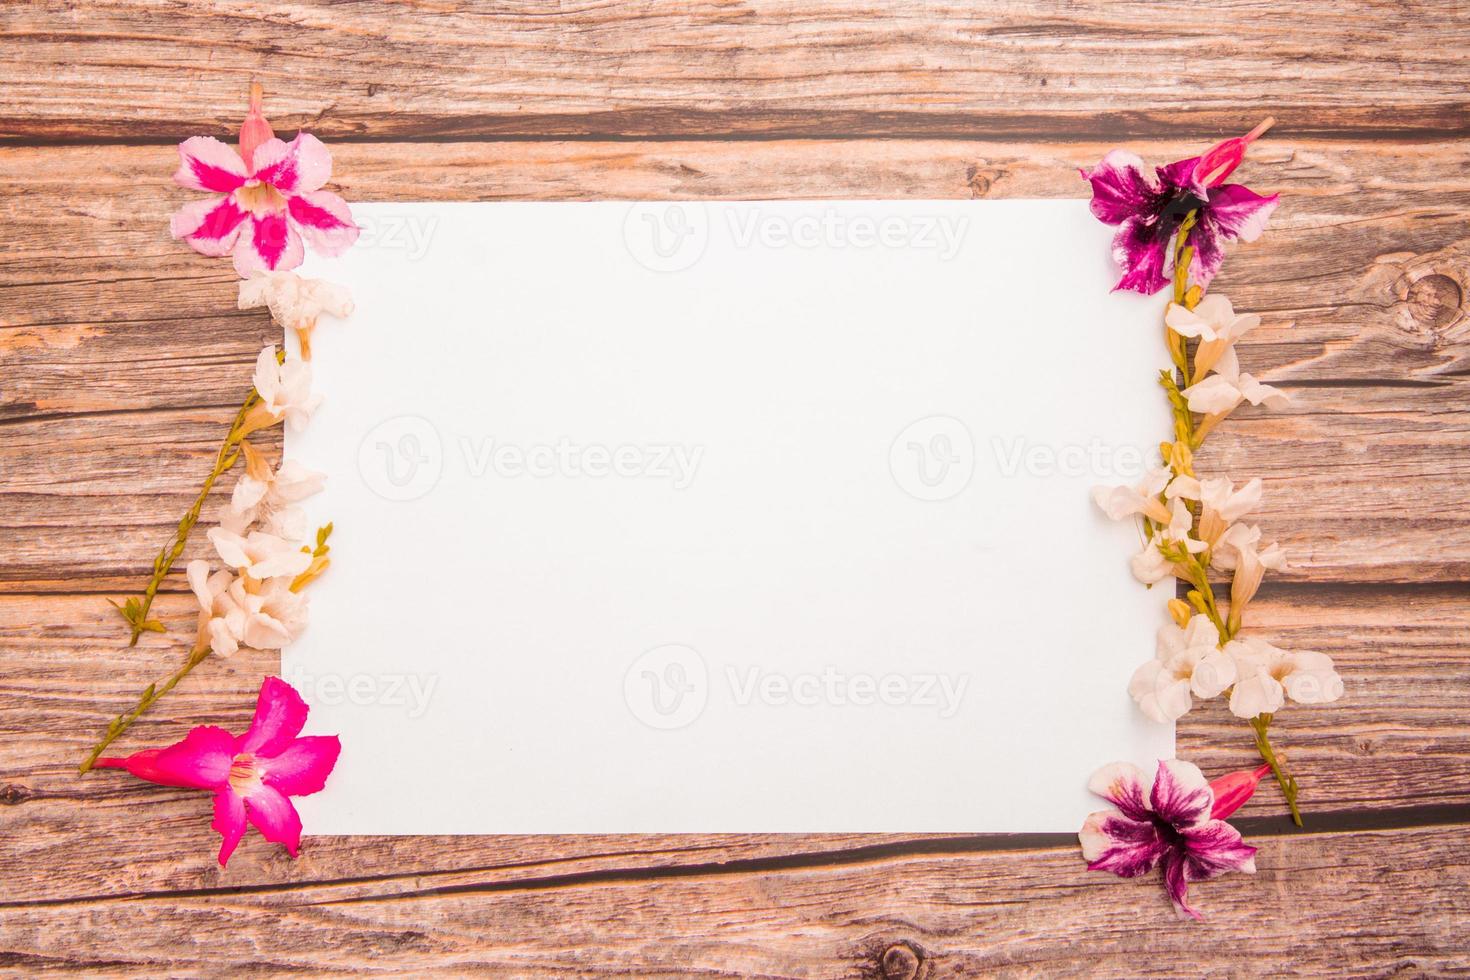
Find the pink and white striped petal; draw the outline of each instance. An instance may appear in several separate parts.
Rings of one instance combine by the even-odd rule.
[[[319,190],[330,178],[332,165],[330,153],[321,141],[309,133],[301,132],[288,144],[275,137],[260,145],[253,153],[254,171],[252,176],[287,195]]]
[[[359,236],[359,227],[353,222],[348,204],[337,194],[325,191],[312,191],[289,198],[287,204],[288,214],[312,249],[325,256],[338,256],[353,244]]]
[[[173,176],[176,183],[189,189],[228,194],[243,185],[246,180],[246,167],[237,152],[216,138],[199,136],[190,138],[179,144],[180,166]]]
[[[237,243],[241,226],[246,216],[236,205],[231,197],[215,197],[187,203],[172,216],[169,228],[174,239],[183,239],[195,250],[205,255],[217,257],[229,254]]]
[[[300,236],[283,214],[277,213],[252,218],[241,225],[239,239],[233,252],[235,269],[244,279],[256,272],[288,270],[299,266],[304,258],[304,247]]]

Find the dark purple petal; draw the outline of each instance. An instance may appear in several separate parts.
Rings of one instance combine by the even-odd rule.
[[[1189,243],[1195,248],[1189,267],[1189,279],[1191,284],[1199,285],[1201,289],[1206,289],[1223,263],[1224,253],[1214,225],[1209,218],[1208,211],[1201,220],[1190,232]]]
[[[1226,240],[1254,241],[1262,232],[1269,218],[1279,203],[1279,195],[1262,196],[1254,193],[1242,185],[1228,183],[1209,192],[1209,198],[1205,208],[1205,217]]]
[[[1199,825],[1208,819],[1213,803],[1213,795],[1205,778],[1196,765],[1175,759],[1160,760],[1151,793],[1151,806],[1158,818],[1181,830]]]
[[[1208,192],[1198,178],[1204,175],[1197,173],[1202,157],[1193,157],[1156,168],[1156,173],[1165,193],[1172,197],[1176,192],[1183,191],[1202,200],[1206,198]]]
[[[1095,828],[1109,843],[1088,863],[1088,869],[1108,871],[1125,878],[1138,877],[1150,871],[1164,854],[1166,847],[1153,824],[1133,821],[1116,814],[1103,820]]]
[[[1231,871],[1254,873],[1255,869],[1253,858],[1258,848],[1244,843],[1239,832],[1224,820],[1211,820],[1201,825],[1182,831],[1189,880],[1195,881],[1207,880]]]
[[[1199,913],[1187,904],[1187,891],[1189,880],[1186,858],[1180,852],[1169,851],[1162,858],[1162,872],[1165,889],[1178,912],[1198,920],[1203,918]]]
[[[1135,155],[1121,150],[1113,150],[1104,156],[1096,167],[1080,170],[1082,177],[1090,182],[1093,193],[1091,211],[1101,222],[1117,225],[1131,218],[1144,218],[1153,215],[1159,207],[1160,189],[1153,179],[1146,174],[1142,160]]]
[[[1168,236],[1157,226],[1151,226],[1140,220],[1129,219],[1115,236],[1113,244],[1113,258],[1124,272],[1113,291],[1127,290],[1150,295],[1168,286],[1170,281],[1164,271],[1168,263]]]

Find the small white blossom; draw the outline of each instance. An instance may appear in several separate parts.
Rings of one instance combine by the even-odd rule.
[[[289,359],[282,363],[277,362],[276,349],[273,345],[265,348],[259,356],[254,375],[254,386],[260,397],[260,406],[274,420],[285,419],[287,427],[294,431],[302,429],[321,401],[321,396],[311,394],[311,370],[309,364],[297,359]]]
[[[281,576],[297,576],[311,565],[312,555],[298,543],[266,532],[253,531],[246,537],[219,527],[208,531],[208,536],[222,560],[228,565],[256,580],[263,580]]]
[[[1233,342],[1260,324],[1260,316],[1252,314],[1236,314],[1230,301],[1223,294],[1211,293],[1202,299],[1193,310],[1172,302],[1168,305],[1165,315],[1166,324],[1181,336],[1197,338],[1204,342],[1220,341]]]
[[[1096,485],[1092,491],[1094,501],[1111,519],[1117,520],[1136,515],[1147,516],[1159,523],[1167,523],[1170,518],[1169,512],[1159,496],[1170,482],[1170,470],[1161,467],[1149,470],[1140,483],[1135,486],[1122,485],[1116,486]]]
[[[1287,698],[1302,704],[1328,703],[1341,698],[1345,687],[1328,655],[1310,651],[1285,651],[1255,637],[1232,640],[1224,649],[1235,663],[1238,678],[1231,695],[1229,706],[1232,713],[1243,718],[1253,718],[1260,714],[1274,712],[1283,707]]]
[[[1190,536],[1193,523],[1193,516],[1182,498],[1174,498],[1169,507],[1170,521],[1153,534],[1143,549],[1132,558],[1130,563],[1133,574],[1142,583],[1151,585],[1173,574],[1174,563],[1164,556],[1160,547],[1166,543],[1181,545],[1190,553],[1197,554],[1206,550],[1207,544]]]
[[[1205,699],[1216,697],[1236,681],[1235,662],[1219,648],[1219,633],[1214,623],[1204,616],[1194,616],[1184,629],[1170,623],[1158,631],[1156,657],[1137,668],[1129,684],[1129,692],[1145,715],[1155,721],[1170,722],[1184,715],[1193,706],[1193,696]]]
[[[230,589],[236,578],[228,571],[222,570],[210,575],[207,562],[197,558],[186,566],[186,577],[200,605],[197,645],[199,649],[208,644],[216,654],[229,657],[238,649],[238,635],[243,628],[244,616],[230,597]]]
[[[305,279],[290,271],[258,271],[239,284],[238,305],[241,310],[267,306],[273,319],[282,326],[292,329],[309,329],[323,313],[342,319],[351,314],[354,305],[347,288],[325,280]]]
[[[221,518],[220,526],[239,535],[257,520],[263,522],[267,531],[298,540],[303,534],[283,533],[273,528],[291,525],[292,517],[280,517],[293,505],[321,491],[325,478],[324,474],[310,471],[295,460],[286,461],[273,471],[262,455],[247,442],[242,444],[246,465],[244,473],[235,485],[229,506]]]
[[[1230,412],[1243,400],[1255,405],[1265,404],[1272,408],[1282,408],[1290,401],[1285,393],[1274,387],[1260,383],[1251,375],[1240,371],[1237,355],[1232,347],[1226,349],[1220,356],[1211,375],[1183,390],[1190,410],[1207,415],[1222,415]]]

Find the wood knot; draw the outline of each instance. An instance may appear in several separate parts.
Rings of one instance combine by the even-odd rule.
[[[887,980],[919,980],[925,961],[923,952],[910,943],[901,941],[886,948],[878,959],[883,977]]]
[[[971,164],[966,167],[966,179],[973,199],[986,197],[991,190],[995,176],[982,172],[977,165]]]
[[[1459,316],[1464,299],[1461,287],[1452,277],[1441,273],[1433,273],[1420,278],[1409,285],[1404,299],[1411,315],[1416,322],[1432,330],[1440,330],[1453,324]]]
[[[26,787],[15,784],[6,784],[0,791],[0,804],[7,805],[18,805],[31,799],[34,795],[33,791]]]

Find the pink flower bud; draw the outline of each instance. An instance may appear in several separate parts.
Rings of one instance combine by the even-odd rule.
[[[1270,765],[1264,764],[1253,770],[1243,770],[1232,772],[1213,781],[1209,785],[1214,794],[1214,803],[1211,813],[1211,819],[1225,819],[1241,807],[1253,794],[1259,782],[1271,769]]]
[[[274,137],[274,132],[262,112],[263,89],[259,83],[252,83],[250,91],[250,99],[248,111],[242,123],[239,138],[239,151],[248,171],[254,173],[253,154],[258,147]]]
[[[1269,117],[1244,137],[1225,140],[1209,150],[1201,157],[1194,173],[1204,175],[1200,181],[1206,188],[1212,188],[1221,184],[1243,160],[1247,147],[1258,138],[1275,123],[1274,117]]]

